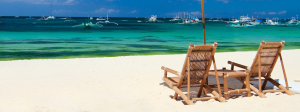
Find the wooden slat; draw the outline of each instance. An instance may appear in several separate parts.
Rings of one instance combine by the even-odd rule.
[[[263,93],[272,92],[285,92],[285,90],[264,90]]]
[[[281,43],[279,43],[273,44],[272,42],[268,42],[265,44],[261,46],[266,47],[280,47],[281,45]]]
[[[192,60],[189,62],[207,62],[211,60],[209,60]]]
[[[215,46],[211,45],[195,45],[194,48],[213,48]]]
[[[272,66],[272,64],[261,64],[261,66]]]
[[[275,58],[277,56],[260,56],[260,58]]]
[[[205,100],[214,99],[218,99],[218,97],[205,97],[201,98],[192,98],[192,101],[201,100]]]
[[[254,77],[258,77],[259,74],[257,73],[252,73],[252,77],[251,75],[252,79]],[[262,72],[261,75],[262,77],[266,77],[267,75],[266,76],[267,72]]]
[[[261,52],[270,51],[278,51],[278,49],[262,49]]]
[[[196,69],[194,70],[189,70],[192,71],[207,71],[204,69]],[[188,71],[187,69],[186,72]]]
[[[197,53],[208,52],[212,52],[212,50],[194,50],[196,51],[192,51],[192,53]]]
[[[277,46],[279,47],[263,47],[263,49],[279,49],[281,47]]]

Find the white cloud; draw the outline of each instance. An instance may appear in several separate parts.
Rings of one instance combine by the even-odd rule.
[[[187,15],[188,14],[192,16],[197,15],[201,15],[203,14],[198,11],[194,11],[196,12],[178,12],[168,13],[165,15],[169,15],[174,16],[179,15],[184,16],[185,13]]]
[[[78,3],[78,1],[74,0],[53,0],[53,1],[51,0],[3,0],[5,2],[23,2],[31,4],[51,4],[51,2],[52,1],[52,5],[53,4],[62,5],[74,5]]]
[[[287,11],[281,11],[279,12],[277,13],[279,14],[286,14]]]
[[[265,14],[272,15],[277,15],[275,14],[279,15],[282,14],[286,14],[287,11],[279,11],[281,12],[276,13],[278,12],[256,12],[253,14],[262,15],[267,15]]]
[[[267,14],[272,15],[278,14],[275,12],[270,12]]]
[[[135,10],[131,11],[131,13],[136,13],[137,11],[138,10]]]
[[[93,12],[97,13],[117,13],[121,11],[119,10],[112,9],[100,8],[102,9],[98,9]]]
[[[53,10],[53,13],[55,14],[66,13],[70,13],[74,11],[69,10]]]
[[[254,14],[263,15],[267,14],[264,12],[254,12]]]
[[[229,0],[215,0],[217,1],[225,3],[225,4],[229,2]]]

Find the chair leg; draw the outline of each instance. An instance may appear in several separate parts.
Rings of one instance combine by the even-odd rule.
[[[175,91],[175,95],[174,93],[173,99],[175,99],[176,100],[178,96],[178,95]]]
[[[250,83],[250,77],[249,72],[246,77],[246,87],[248,91],[247,93],[247,97],[251,97]]]
[[[262,90],[264,90],[268,81],[269,78],[267,77],[269,76],[268,74],[265,78],[265,79],[262,86]]]
[[[284,90],[286,94],[290,95],[294,95],[294,93],[289,90],[288,91],[285,87],[278,83],[274,80],[271,78],[267,79],[274,85],[278,87],[279,89]]]
[[[223,78],[224,92],[225,100],[229,100],[228,87],[227,77],[225,77]],[[221,93],[220,92],[220,94],[221,94]]]
[[[208,93],[206,89],[207,88],[202,89],[204,90],[204,93],[202,93],[206,96]]]
[[[266,98],[266,96],[256,88],[252,85],[248,84],[250,85],[250,89],[254,91],[260,98]],[[245,83],[244,81],[240,80],[237,78],[235,79],[238,79],[240,82]]]
[[[197,97],[200,97],[202,93],[203,88],[206,81],[206,78],[203,78],[201,82],[201,85],[197,95]]]

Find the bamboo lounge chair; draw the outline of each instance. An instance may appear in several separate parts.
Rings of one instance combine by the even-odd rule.
[[[177,99],[178,95],[180,95],[188,105],[192,105],[194,101],[199,100],[217,99],[221,102],[225,102],[225,99],[215,91],[214,90],[210,88],[210,86],[205,84],[207,77],[207,73],[209,72],[212,62],[214,62],[214,67],[216,71],[216,66],[214,58],[215,50],[216,52],[217,42],[212,45],[194,45],[191,43],[188,50],[184,64],[182,70],[182,72],[178,72],[169,68],[162,66],[161,69],[164,70],[164,75],[163,79],[169,86],[171,88],[175,91],[175,95],[174,95],[173,99]],[[200,97],[203,89],[207,90],[208,92],[212,93],[213,97],[193,98],[190,97],[190,89],[192,86],[195,87],[200,87],[197,97]],[[187,96],[179,89],[186,87],[187,85]],[[172,73],[178,76],[180,77],[167,77],[168,72]],[[220,94],[220,87],[218,77],[217,80],[217,87]]]
[[[252,65],[250,68],[244,65],[240,64],[230,61],[228,61],[228,64],[231,64],[231,70],[234,70],[234,66],[236,66],[250,71],[249,76],[250,74],[250,78],[258,78],[259,82],[259,89],[255,88],[254,86],[250,85],[251,90],[252,90],[258,95],[262,98],[265,98],[265,95],[262,93],[273,92],[284,92],[289,95],[294,95],[294,93],[289,90],[289,88],[285,70],[281,54],[282,49],[285,43],[285,41],[277,42],[266,42],[262,41],[259,47],[256,55]],[[278,56],[280,59],[284,77],[285,79],[286,87],[283,86],[278,83],[271,78],[271,74],[276,63],[278,59]],[[265,86],[266,88],[267,81],[271,82],[271,83],[279,88],[279,90],[264,90]],[[262,85],[261,84],[262,76],[264,79],[264,81]],[[245,82],[241,80],[240,81],[245,84],[247,82]]]

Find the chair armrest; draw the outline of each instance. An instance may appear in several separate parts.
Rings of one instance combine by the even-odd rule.
[[[248,66],[247,66],[237,63],[230,61],[228,61],[228,64],[231,64],[231,70],[234,70],[234,66],[235,66],[248,70],[249,69]]]
[[[165,79],[167,76],[167,72],[169,72],[176,75],[180,77],[181,73],[179,72],[166,67],[162,66],[161,69],[165,71]]]

